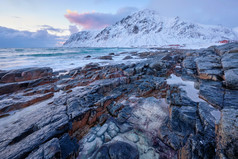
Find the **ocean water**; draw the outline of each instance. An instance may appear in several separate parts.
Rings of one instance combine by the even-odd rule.
[[[119,53],[126,52],[137,52],[148,51],[148,49],[130,48],[9,48],[3,49],[3,47],[0,51],[0,70],[6,70],[23,68],[30,67],[51,67],[54,71],[63,70],[68,70],[73,68],[80,67],[92,62],[96,62],[102,65],[111,64],[130,62],[135,62],[141,59],[136,58],[129,60],[121,60],[129,54],[124,53],[122,54]],[[113,56],[113,60],[103,60],[97,59],[97,57],[107,55],[110,53],[114,53],[118,56]],[[84,58],[90,54],[91,58]]]

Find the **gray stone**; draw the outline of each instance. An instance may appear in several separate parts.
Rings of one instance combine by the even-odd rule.
[[[97,133],[97,136],[101,136],[106,132],[108,128],[108,124],[105,123],[100,129]]]
[[[225,83],[226,87],[230,88],[231,89],[238,89],[238,68],[236,69],[232,69],[225,71]]]
[[[116,142],[104,145],[98,150],[93,158],[98,159],[105,159],[109,158],[118,159],[139,159],[139,153],[137,149],[131,145],[125,142],[117,141],[119,142]]]
[[[238,68],[238,53],[232,53],[228,54],[224,54],[221,60],[223,69],[226,70],[237,68]]]
[[[1,126],[0,137],[0,154],[1,158],[21,158],[28,154],[45,142],[51,139],[56,136],[61,134],[69,129],[69,121],[68,117],[66,113],[66,107],[58,105],[39,105],[27,108],[9,117],[9,120],[1,121],[0,128]]]
[[[223,108],[224,94],[225,92],[221,85],[221,83],[217,82],[207,82],[203,81],[200,85],[199,96],[200,97],[212,105],[218,107],[219,109]]]
[[[28,155],[29,156],[25,158],[27,159],[37,159],[41,158],[46,159],[50,159],[61,158],[61,151],[59,141],[57,138],[53,138],[53,139],[40,146],[36,151],[34,151]]]
[[[218,129],[216,133],[217,137],[217,156],[219,156],[221,158],[228,158],[233,159],[237,158],[238,150],[238,117],[238,110],[236,109],[231,109],[233,108],[227,109],[226,108],[222,110],[222,117],[220,122],[218,126]]]

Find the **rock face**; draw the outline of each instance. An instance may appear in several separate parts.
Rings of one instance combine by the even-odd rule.
[[[129,64],[101,65],[94,63],[89,64],[81,68],[76,68],[60,75],[47,68],[22,69],[17,71],[0,71],[0,78],[11,83],[0,83],[0,159],[14,158],[47,158],[51,159],[58,158],[64,159],[69,158],[89,159],[98,158],[126,158],[130,159],[145,158],[155,159],[159,158],[176,159],[202,158],[206,159],[221,158],[237,158],[238,125],[237,125],[238,91],[236,87],[236,74],[231,72],[237,68],[235,60],[238,44],[234,43],[200,50],[165,50],[153,52],[133,53],[133,57],[144,59],[137,63]]]

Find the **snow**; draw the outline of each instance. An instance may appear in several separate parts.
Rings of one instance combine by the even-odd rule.
[[[237,34],[231,29],[220,26],[205,25],[184,21],[178,17],[174,18],[170,18],[162,16],[155,11],[150,10],[146,9],[133,14],[112,25],[107,27],[101,31],[83,31],[72,35],[69,39],[64,45],[66,47],[147,47],[167,47],[172,44],[186,45],[184,48],[203,48],[212,45],[218,44],[218,41],[225,40],[237,40]]]

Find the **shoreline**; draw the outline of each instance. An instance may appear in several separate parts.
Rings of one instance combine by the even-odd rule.
[[[234,157],[238,139],[236,123],[237,121],[238,109],[238,77],[238,43],[225,44],[227,45],[215,46],[198,50],[180,50],[176,49],[168,51],[161,50],[154,52],[126,53],[127,60],[134,60],[136,56],[142,60],[134,63],[107,65],[103,66],[97,63],[90,63],[82,67],[78,67],[62,74],[58,74],[48,67],[40,68],[23,69],[12,71],[0,71],[0,130],[0,158],[95,158],[117,156],[125,151],[130,158],[185,158],[196,157],[205,158],[226,157],[230,158]],[[107,54],[98,58],[110,61],[117,56]]]

